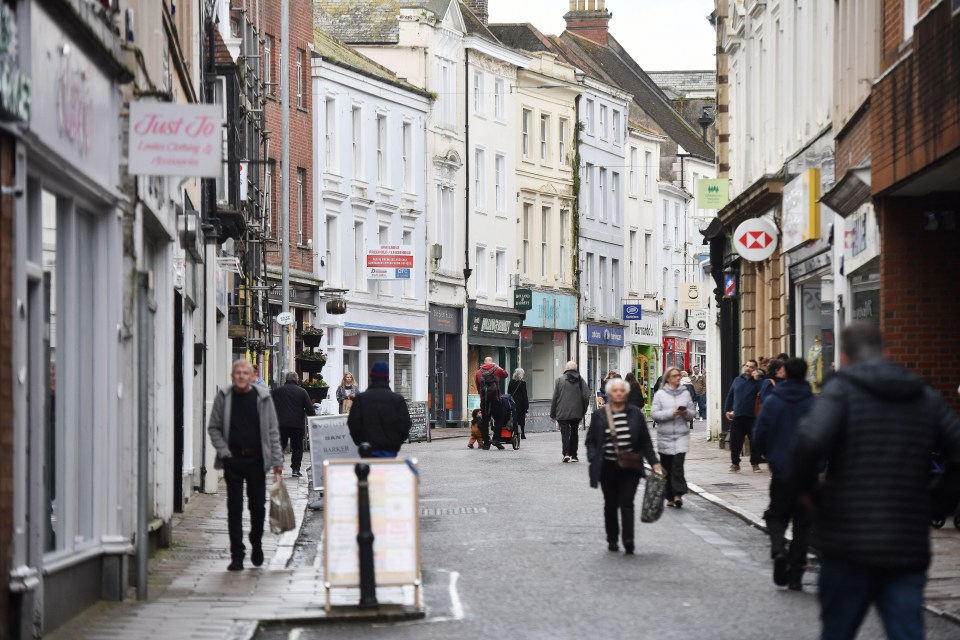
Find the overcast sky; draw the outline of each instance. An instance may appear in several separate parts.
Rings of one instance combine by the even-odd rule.
[[[610,25],[611,32],[646,71],[715,69],[715,32],[706,19],[713,9],[714,0],[606,0],[606,7],[613,15]],[[562,17],[569,8],[569,0],[489,0],[490,22],[530,22],[547,35],[561,33],[566,25]]]

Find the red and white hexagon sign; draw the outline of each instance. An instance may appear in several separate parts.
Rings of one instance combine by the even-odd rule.
[[[770,257],[776,249],[778,232],[773,223],[763,218],[754,218],[741,223],[734,232],[733,241],[735,250],[746,260],[756,262],[762,261]]]

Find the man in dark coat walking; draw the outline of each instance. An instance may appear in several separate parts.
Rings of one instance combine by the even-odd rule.
[[[756,360],[750,359],[745,362],[743,368],[743,374],[734,379],[724,403],[725,417],[732,423],[730,430],[731,473],[739,473],[740,469],[741,453],[745,438],[751,434],[755,420],[754,409],[755,400],[759,391],[760,381],[755,378],[754,373],[758,366]],[[751,446],[750,461],[755,473],[761,473],[759,465],[762,459],[756,447]]]
[[[388,363],[378,360],[370,370],[370,385],[366,390],[355,397],[348,417],[348,429],[355,444],[369,443],[374,457],[395,458],[408,437],[412,424],[405,398],[390,389],[389,382],[390,377]]]
[[[799,358],[790,358],[781,367],[786,370],[786,378],[772,390],[763,404],[754,426],[751,442],[767,459],[772,476],[770,486],[770,504],[765,516],[771,543],[771,556],[774,562],[773,581],[778,586],[789,586],[790,590],[800,591],[809,545],[810,514],[790,492],[787,477],[790,456],[800,419],[808,413],[814,401],[811,387],[806,380],[807,363]],[[793,534],[788,553],[786,548],[785,533],[792,520]]]
[[[291,462],[292,477],[302,477],[301,468],[305,430],[305,416],[316,416],[316,411],[307,391],[299,385],[299,375],[292,371],[285,375],[285,384],[273,389],[271,393],[278,418],[281,443],[281,449],[285,451],[287,442],[290,442],[292,451]]]
[[[826,479],[815,505],[813,543],[822,556],[819,593],[824,638],[853,638],[871,604],[876,605],[889,638],[923,638],[923,592],[930,559],[930,521],[934,511],[930,485],[931,451],[942,452],[949,475],[942,479],[951,490],[959,487],[956,472],[960,467],[960,420],[923,380],[884,358],[880,330],[863,323],[848,326],[841,335],[841,368],[820,395],[810,412],[800,423],[790,467],[799,491],[813,492],[819,467],[826,460]]]
[[[555,390],[552,397],[550,413],[551,419],[559,424],[562,441],[562,463],[578,462],[578,437],[577,430],[589,407],[590,391],[587,384],[579,374],[576,362],[570,361],[566,363],[564,375],[558,378],[555,383]]]

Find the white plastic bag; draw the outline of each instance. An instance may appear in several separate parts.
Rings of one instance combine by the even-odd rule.
[[[293,530],[296,526],[296,521],[292,503],[284,483],[282,480],[271,485],[269,489],[270,509],[269,516],[271,533],[278,534]]]

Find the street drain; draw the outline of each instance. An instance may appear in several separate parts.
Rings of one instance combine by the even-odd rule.
[[[420,508],[420,517],[437,517],[441,516],[472,515],[487,513],[487,507],[458,507],[454,508]]]
[[[726,482],[722,483],[715,483],[710,486],[722,489],[751,489],[754,487],[747,483],[729,483]]]

